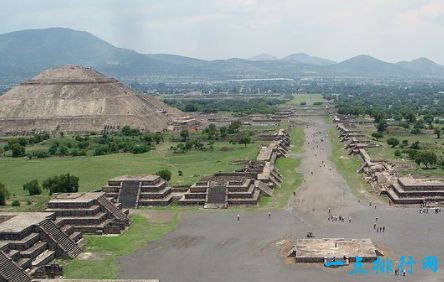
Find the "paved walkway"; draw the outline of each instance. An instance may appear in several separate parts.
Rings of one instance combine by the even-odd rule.
[[[394,208],[378,206],[376,210],[365,203],[359,203],[357,198],[349,191],[344,181],[327,159],[330,147],[326,138],[321,143],[320,138],[326,134],[328,126],[320,118],[308,117],[309,126],[305,130],[307,139],[299,170],[305,174],[306,182],[298,190],[295,198],[290,200],[288,209],[273,213],[270,219],[267,211],[240,212],[240,221],[235,220],[237,213],[229,210],[207,211],[184,213],[180,223],[175,231],[120,260],[121,270],[119,274],[120,278],[133,278],[154,277],[166,282],[227,281],[380,281],[444,281],[444,268],[437,274],[421,270],[421,257],[436,255],[440,262],[444,261],[444,235],[443,214],[419,214],[417,209]],[[383,248],[390,257],[397,259],[401,256],[412,256],[417,262],[413,270],[413,276],[395,277],[392,272],[388,275],[378,275],[371,272],[367,275],[350,276],[351,266],[338,269],[327,269],[320,265],[304,265],[289,263],[279,255],[280,243],[283,239],[293,237],[304,238],[309,230],[319,238],[325,237],[340,238],[370,238],[378,245]],[[352,223],[344,222],[334,222],[327,220],[329,206],[333,214],[352,218]],[[379,225],[387,226],[385,233],[379,233],[372,229],[377,216]],[[369,270],[371,265],[364,266]]]

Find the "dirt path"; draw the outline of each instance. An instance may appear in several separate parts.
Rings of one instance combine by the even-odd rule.
[[[304,151],[302,154],[302,161],[298,171],[304,174],[304,181],[300,188],[297,190],[296,195],[290,202],[294,209],[305,214],[309,213],[317,216],[328,217],[330,207],[332,215],[341,215],[348,218],[348,214],[358,211],[364,208],[358,201],[358,199],[352,194],[342,176],[336,171],[334,163],[328,160],[331,150],[327,133],[329,126],[321,117],[311,117],[304,129],[305,135]]]

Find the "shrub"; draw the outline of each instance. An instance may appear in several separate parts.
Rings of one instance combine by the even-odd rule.
[[[387,144],[391,146],[392,148],[396,147],[399,143],[399,140],[396,138],[390,137],[392,138],[387,139]]]
[[[6,203],[6,201],[9,196],[9,192],[5,186],[4,184],[0,183],[0,206],[4,206]]]
[[[48,190],[50,195],[54,193],[69,193],[78,192],[79,184],[78,185],[79,178],[75,176],[68,174],[63,174],[61,175],[52,177],[45,180],[42,185],[45,190]]]
[[[45,151],[41,150],[35,150],[37,151],[33,151],[29,153],[27,154],[29,155],[27,155],[29,159],[38,158],[38,159],[41,158],[45,158],[49,157],[49,153]]]
[[[396,157],[400,157],[401,155],[401,151],[399,150],[395,150],[394,154]]]
[[[183,176],[183,172],[180,170],[179,169],[178,174],[179,176]]]
[[[172,172],[167,169],[164,169],[157,171],[156,174],[157,175],[161,177],[162,178],[167,181],[171,180]]]
[[[20,205],[20,201],[16,199],[12,201],[11,206],[15,207],[19,207]]]
[[[39,184],[38,180],[32,180],[29,182],[24,184],[23,186],[23,190],[28,191],[28,192],[30,196],[35,195],[40,195],[42,191],[41,190],[40,184]]]

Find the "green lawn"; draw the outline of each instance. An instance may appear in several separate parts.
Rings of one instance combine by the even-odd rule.
[[[59,260],[64,268],[64,278],[73,279],[116,279],[118,271],[118,258],[131,253],[141,248],[149,242],[156,240],[174,229],[179,220],[179,215],[176,214],[171,220],[164,222],[153,222],[140,215],[132,215],[131,219],[133,222],[124,234],[117,236],[104,236],[86,235],[84,236],[87,243],[84,252],[91,254],[91,258],[85,260],[81,260],[77,258],[72,260]]]
[[[307,102],[306,103],[307,106],[311,106],[316,102],[320,102],[325,103],[328,101],[326,100],[325,100],[321,94],[295,94],[293,99],[292,100],[288,102],[288,104],[293,105],[300,105],[302,101],[303,102]]]
[[[361,160],[359,156],[353,155],[348,155],[347,151],[343,150],[344,144],[340,142],[338,137],[339,133],[336,128],[331,127],[328,132],[329,138],[332,148],[331,156],[328,158],[335,163],[337,171],[340,173],[353,193],[360,198],[361,194],[358,192],[368,188],[368,184],[364,182],[362,174],[356,172],[361,165]]]
[[[155,150],[139,155],[123,153],[92,157],[52,157],[47,159],[31,160],[24,158],[17,159],[4,157],[0,159],[0,182],[6,185],[11,194],[24,197],[25,193],[22,189],[23,184],[33,179],[43,180],[51,176],[65,173],[69,173],[80,177],[80,191],[88,191],[100,189],[111,177],[127,174],[153,174],[161,168],[168,168],[173,173],[171,185],[180,185],[191,184],[204,176],[220,171],[231,171],[244,165],[239,161],[253,159],[257,154],[259,144],[250,144],[246,147],[242,145],[233,145],[226,142],[216,142],[213,151],[197,151],[193,150],[183,154],[173,154],[169,149],[171,143],[167,142],[157,146]],[[178,170],[183,170],[183,176],[178,176]],[[226,150],[220,149],[226,146]]]
[[[303,180],[303,174],[295,172],[300,163],[300,158],[298,154],[302,151],[304,140],[304,131],[298,127],[290,131],[291,145],[293,145],[290,150],[288,158],[279,158],[276,163],[276,166],[282,175],[283,179],[283,183],[281,187],[274,189],[272,197],[261,197],[259,204],[260,207],[265,208],[273,208],[280,209],[286,206],[293,192],[299,187]]]

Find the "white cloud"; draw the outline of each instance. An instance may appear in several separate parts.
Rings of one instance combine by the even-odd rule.
[[[96,35],[121,47],[131,48],[148,53],[173,53],[205,58],[249,57],[258,53],[267,52],[280,57],[295,52],[304,52],[339,60],[358,54],[365,53],[390,61],[426,56],[436,60],[444,64],[444,25],[444,0],[225,0],[138,0],[126,1],[112,0],[78,1],[38,0],[6,0],[0,11],[0,32],[6,32],[20,29],[53,26],[61,26],[90,31]]]

